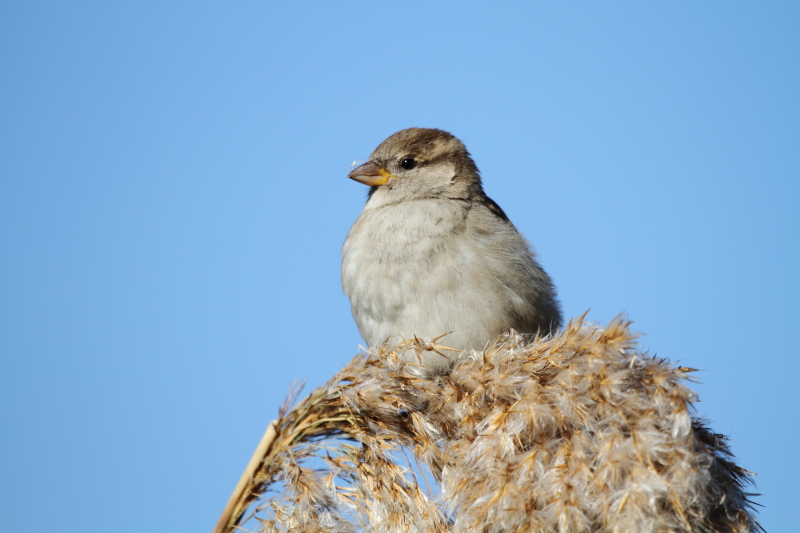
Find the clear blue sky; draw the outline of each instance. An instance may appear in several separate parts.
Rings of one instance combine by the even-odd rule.
[[[731,440],[740,465],[758,473],[762,522],[770,532],[795,530],[799,472],[798,318],[800,239],[800,4],[792,2],[503,3],[492,9],[455,3],[145,2],[3,2],[0,9],[0,504],[4,531],[210,531],[261,434],[295,379],[306,379],[310,388],[323,383],[357,352],[360,340],[339,282],[340,245],[365,200],[365,187],[345,178],[352,160],[364,160],[378,143],[397,129],[413,126],[445,128],[464,140],[482,172],[486,190],[530,240],[558,286],[565,313],[603,323],[627,311],[649,352],[702,370],[698,411]]]

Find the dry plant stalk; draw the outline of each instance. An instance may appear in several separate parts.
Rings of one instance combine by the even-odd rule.
[[[692,369],[671,366],[667,361],[638,352],[630,323],[619,317],[603,328],[583,323],[581,317],[555,336],[525,344],[514,334],[503,337],[483,353],[465,356],[448,375],[426,380],[397,356],[404,348],[423,348],[413,339],[393,351],[383,347],[374,353],[357,356],[335,377],[293,408],[284,407],[277,421],[275,438],[258,462],[255,474],[237,500],[241,507],[216,532],[232,532],[256,521],[264,532],[451,532],[472,531],[497,532],[739,532],[760,531],[744,486],[749,473],[735,464],[723,436],[715,434],[690,412],[696,395],[681,382],[691,379]],[[259,501],[249,517],[244,516],[248,503]],[[434,480],[430,487],[423,470]]]

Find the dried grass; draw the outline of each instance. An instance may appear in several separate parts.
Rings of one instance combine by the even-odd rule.
[[[252,477],[247,473],[215,532],[230,532],[254,524],[266,532],[298,531],[451,532],[462,531],[507,532],[743,532],[760,530],[743,487],[749,473],[735,465],[723,436],[715,434],[690,413],[696,395],[682,383],[691,379],[692,369],[671,366],[667,361],[638,352],[630,323],[618,317],[604,329],[576,320],[554,337],[525,344],[514,334],[501,338],[484,353],[463,357],[448,375],[429,379],[420,376],[417,368],[403,362],[397,354],[420,345],[415,339],[391,350],[383,346],[373,354],[358,355],[336,376],[293,408],[282,409],[274,431],[255,458]],[[249,516],[244,516],[247,506],[259,500]]]

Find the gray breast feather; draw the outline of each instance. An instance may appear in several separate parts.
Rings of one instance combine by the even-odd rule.
[[[460,350],[482,349],[488,341],[510,328],[527,334],[559,326],[559,316],[550,279],[535,261],[525,241],[511,224],[484,206],[471,206],[462,201],[427,199],[382,206],[378,209],[365,209],[348,234],[343,247],[342,281],[360,332],[370,346],[376,346],[392,336],[407,338],[415,336],[429,339],[450,332],[441,343]]]

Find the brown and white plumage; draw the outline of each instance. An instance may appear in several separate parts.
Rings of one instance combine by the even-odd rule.
[[[561,325],[561,316],[552,281],[536,261],[528,245],[500,208],[483,191],[478,170],[463,144],[448,132],[435,129],[410,128],[393,134],[378,146],[368,162],[351,171],[349,177],[371,186],[367,203],[348,234],[343,247],[342,282],[359,330],[371,348],[389,339],[419,338],[431,340],[446,334],[438,343],[457,350],[481,350],[490,341],[511,328],[525,334],[548,333]],[[453,354],[439,350],[422,353],[420,361],[428,373],[441,372],[449,367]]]

